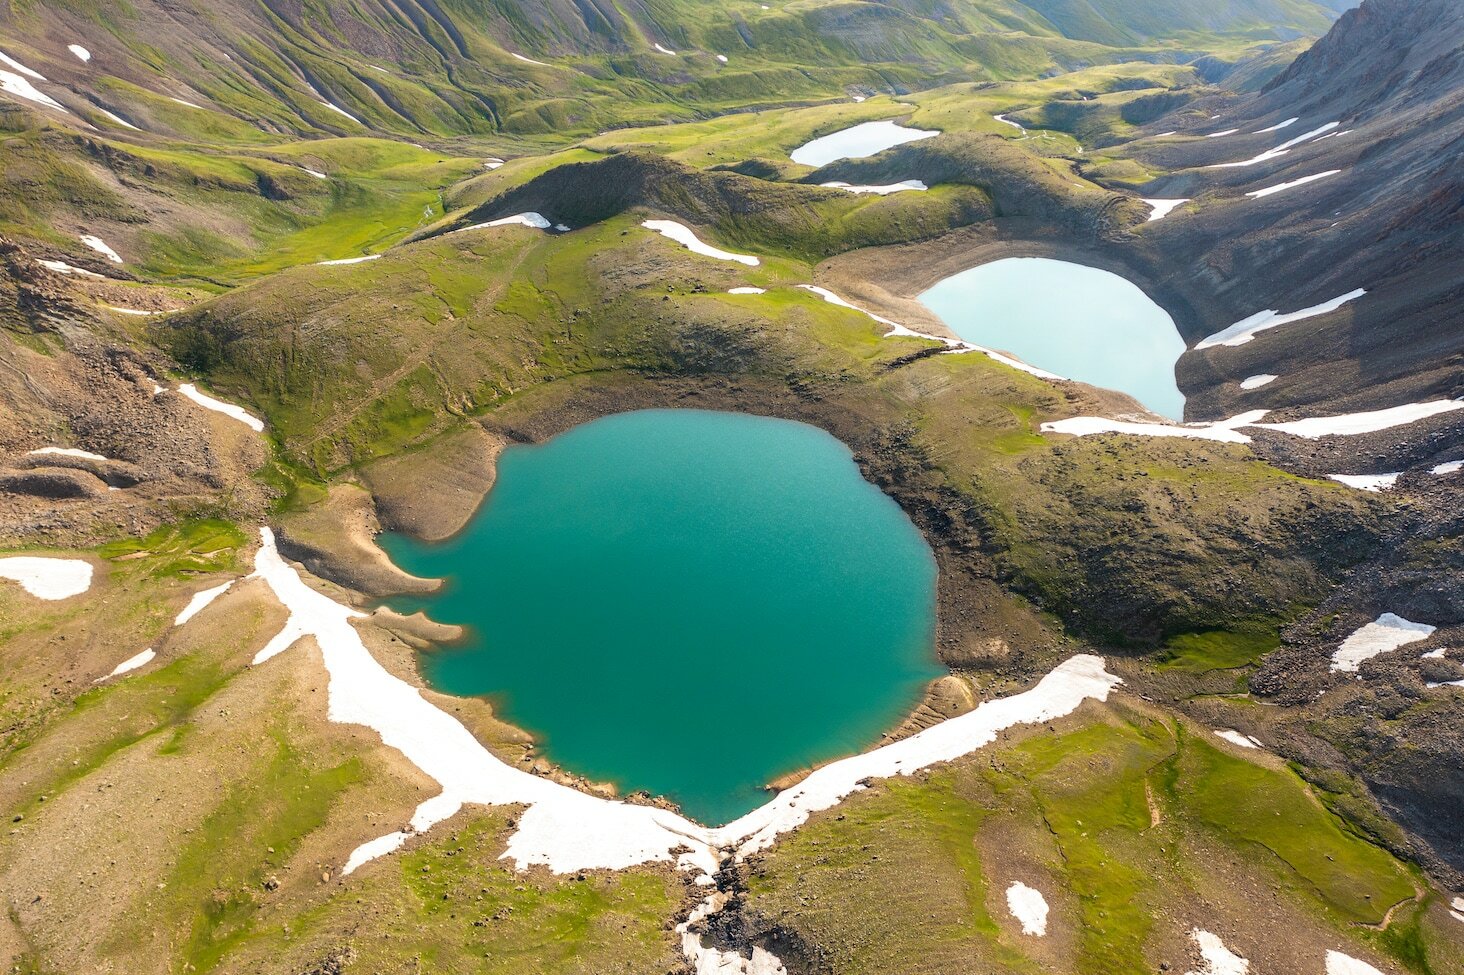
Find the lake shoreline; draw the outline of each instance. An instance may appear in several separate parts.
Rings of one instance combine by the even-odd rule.
[[[691,408],[734,412],[801,421],[821,428],[850,448],[862,477],[896,502],[915,524],[936,560],[934,661],[944,672],[931,680],[910,707],[859,754],[908,736],[967,709],[952,707],[949,679],[957,679],[984,696],[1016,688],[1058,656],[1044,628],[1035,620],[1013,619],[1008,610],[989,617],[993,607],[1005,602],[997,582],[973,575],[962,563],[972,541],[952,532],[939,512],[941,488],[921,484],[921,464],[901,445],[886,443],[839,403],[811,404],[791,396],[782,384],[752,380],[731,384],[690,380],[642,380],[602,385],[575,380],[534,391],[498,415],[473,422],[413,456],[429,455],[433,489],[416,497],[414,520],[400,522],[381,510],[379,525],[429,542],[442,541],[441,526],[465,526],[484,502],[495,480],[498,451],[483,452],[482,442],[536,444],[597,418],[648,408]],[[448,700],[471,701],[490,712],[488,720],[514,729],[523,742],[501,756],[552,779],[593,795],[606,795],[605,787],[535,751],[532,734],[504,720],[486,701],[443,694],[431,687],[414,656],[394,671],[424,692]],[[321,546],[310,570],[334,583],[349,579],[360,571],[359,550],[354,546]],[[435,629],[437,641],[395,619],[370,621],[414,645],[436,644],[449,634],[425,613],[422,624]],[[366,594],[347,583],[353,604],[371,610],[390,592]],[[620,797],[662,808],[677,808],[668,799],[631,794]],[[800,768],[774,779],[780,785],[803,779],[812,769]],[[979,687],[971,684],[968,675],[977,668],[994,670]],[[420,536],[410,529],[423,524],[438,528]],[[388,562],[390,556],[371,538],[370,547]],[[366,477],[375,486],[386,482],[367,468]],[[420,474],[410,481],[419,488],[426,482]]]

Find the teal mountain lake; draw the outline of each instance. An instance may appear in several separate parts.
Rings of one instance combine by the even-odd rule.
[[[1150,410],[1175,420],[1183,420],[1184,398],[1175,381],[1174,366],[1186,347],[1170,316],[1135,284],[1111,272],[1070,262],[1041,258],[1007,258],[974,267],[942,280],[919,297],[963,340],[1016,355],[1026,363],[1067,378],[1127,393]]]
[[[497,482],[464,532],[443,543],[425,544],[403,535],[383,535],[383,547],[407,571],[448,580],[440,592],[392,603],[469,629],[464,642],[419,657],[426,680],[442,692],[491,698],[500,716],[532,732],[546,757],[580,776],[670,798],[689,816],[711,826],[729,821],[767,801],[766,784],[784,774],[864,750],[909,714],[929,681],[941,673],[934,656],[936,566],[926,542],[898,505],[862,477],[847,446],[817,428],[785,420],[699,410],[651,410],[613,416],[582,425],[539,445],[509,447],[500,458]]]

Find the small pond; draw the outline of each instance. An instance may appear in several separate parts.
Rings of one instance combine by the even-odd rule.
[[[868,157],[898,145],[940,135],[939,130],[923,130],[901,126],[889,119],[863,123],[810,141],[791,152],[791,159],[796,163],[820,168],[839,159]]]

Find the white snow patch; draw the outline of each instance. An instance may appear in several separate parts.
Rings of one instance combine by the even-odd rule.
[[[14,72],[0,69],[0,91],[64,112],[69,111],[54,99],[39,90],[26,78]],[[0,58],[23,73],[41,80],[46,80],[38,74],[0,53]]]
[[[1346,638],[1333,654],[1330,669],[1335,672],[1356,672],[1363,661],[1411,643],[1427,639],[1437,628],[1427,624],[1415,623],[1392,613],[1383,613],[1373,622],[1367,624],[1355,631]]]
[[[80,60],[83,62],[89,62],[92,57],[91,53],[84,47],[75,43],[68,45],[68,50]]]
[[[550,221],[539,213],[530,211],[487,222],[486,227],[494,227],[514,225],[521,225],[536,229],[549,229]]]
[[[1164,138],[1176,135],[1178,130],[1171,130],[1166,132],[1155,134],[1149,138]]]
[[[1361,475],[1333,474],[1327,475],[1328,478],[1353,488],[1374,493],[1392,489],[1401,473],[1388,473],[1386,474],[1367,474]]]
[[[233,580],[195,594],[175,619],[174,626],[181,626],[197,615],[232,586]]]
[[[1457,460],[1440,464],[1430,469],[1430,473],[1436,475],[1445,475],[1458,472],[1464,468],[1464,460]]]
[[[1215,729],[1213,733],[1219,738],[1244,749],[1255,749],[1259,746],[1255,739],[1232,729]]]
[[[452,233],[458,233],[488,228],[512,225],[520,225],[538,229],[548,229],[551,225],[550,221],[539,213],[530,211],[490,221],[475,224],[452,231]]]
[[[1033,689],[1008,697],[985,701],[974,710],[931,727],[908,738],[820,767],[792,788],[783,791],[764,806],[711,833],[718,847],[738,841],[738,857],[769,848],[778,835],[801,825],[814,812],[832,807],[849,794],[864,789],[863,780],[913,774],[931,765],[959,758],[993,742],[1001,731],[1019,724],[1041,723],[1070,713],[1086,699],[1106,700],[1108,692],[1122,681],[1105,670],[1103,658],[1083,653],[1071,657],[1044,676]]]
[[[515,59],[521,62],[539,66],[551,66],[545,62],[529,58],[520,54],[512,53],[511,56]]]
[[[866,100],[866,96],[858,95],[852,95],[851,100],[855,103],[860,103]]]
[[[1285,142],[1252,158],[1237,162],[1213,165],[1207,168],[1237,168],[1246,167],[1268,161],[1286,154],[1293,148],[1305,142],[1337,128],[1339,123],[1334,121],[1328,123]]]
[[[263,422],[239,406],[221,401],[199,391],[193,383],[186,383],[179,386],[179,392],[204,408],[224,414],[243,423],[257,432],[262,432],[264,428]]]
[[[1041,892],[1019,881],[1011,884],[1006,891],[1006,899],[1009,912],[1020,922],[1023,934],[1041,937],[1046,935],[1049,908],[1047,902]]]
[[[154,650],[149,648],[131,657],[119,664],[106,676],[97,680],[97,684],[109,679],[139,668],[152,661],[156,655]]]
[[[1201,971],[1187,973],[1187,975],[1247,975],[1250,964],[1248,960],[1234,953],[1227,948],[1220,937],[1210,932],[1195,927],[1191,932],[1191,937],[1199,949],[1204,964]]]
[[[659,43],[654,43],[653,46],[655,50],[661,53],[675,56],[677,52],[665,47]]]
[[[24,75],[37,80],[44,81],[48,80],[44,76],[7,55],[2,51],[0,51],[0,63],[4,63]]]
[[[1143,201],[1151,207],[1151,213],[1146,222],[1154,222],[1162,219],[1175,209],[1185,203],[1190,202],[1188,198],[1165,199],[1161,198],[1144,198]]]
[[[105,462],[110,459],[102,455],[87,451],[74,448],[50,446],[29,451],[28,455],[32,456],[49,455],[56,455]]]
[[[88,234],[82,234],[79,239],[82,243],[91,249],[101,254],[114,263],[123,263],[122,259],[118,253],[99,237]]]
[[[1263,134],[1277,131],[1286,128],[1299,121],[1299,117],[1292,117],[1281,122],[1258,131],[1253,134]]]
[[[718,61],[724,64],[728,63],[728,59],[727,56],[720,54],[714,55]]]
[[[1308,439],[1337,435],[1356,435],[1370,433],[1408,424],[1443,413],[1464,409],[1464,400],[1436,400],[1422,403],[1406,404],[1386,409],[1325,417],[1318,417],[1279,423],[1256,423],[1255,426],[1271,429]]]
[[[1119,433],[1143,436],[1191,438],[1241,444],[1250,443],[1252,438],[1240,432],[1236,428],[1252,424],[1266,415],[1266,409],[1246,412],[1227,420],[1204,423],[1175,424],[1120,420],[1102,417],[1082,416],[1042,423],[1039,429],[1043,432],[1065,433],[1079,437],[1105,433]]]
[[[1007,118],[1005,114],[993,115],[993,119],[999,122],[1013,127],[1024,133],[1028,130],[1023,125],[1011,119]]]
[[[1441,413],[1464,408],[1464,401],[1441,400],[1427,403],[1405,405],[1382,410],[1277,423],[1259,422],[1270,412],[1264,409],[1249,411],[1225,420],[1179,424],[1123,420],[1101,417],[1083,416],[1043,423],[1040,430],[1081,436],[1112,432],[1146,436],[1184,437],[1242,444],[1251,442],[1251,438],[1238,429],[1244,427],[1269,429],[1309,439],[1336,435],[1341,436],[1371,433],[1410,423]]]
[[[1337,951],[1329,950],[1326,956],[1326,975],[1385,975],[1380,970],[1367,963]]]
[[[886,195],[907,190],[924,191],[930,189],[923,181],[916,179],[911,179],[892,184],[870,185],[852,185],[846,182],[834,181],[818,184],[824,188],[833,188],[840,189],[853,194],[869,194]]]
[[[41,259],[36,262],[49,270],[66,275],[73,275],[101,280],[106,280],[105,276],[89,270],[79,268],[62,261]]]
[[[1250,342],[1257,333],[1282,325],[1329,313],[1367,294],[1367,290],[1359,288],[1323,303],[1284,314],[1276,309],[1261,311],[1203,339],[1194,348],[1199,350],[1220,345],[1239,346]]]
[[[1257,199],[1272,195],[1292,188],[1310,183],[1340,173],[1341,169],[1337,169],[1311,175],[1265,188],[1257,191],[1247,192],[1246,196]]]
[[[317,262],[317,266],[339,266],[354,265],[379,259],[383,255],[377,254],[344,259],[339,259]]]
[[[1271,374],[1258,374],[1245,378],[1239,385],[1244,390],[1252,390],[1263,387],[1276,380],[1278,376]]]
[[[324,100],[320,100],[320,104],[360,125],[365,125],[358,118],[336,105]]]
[[[675,221],[663,220],[647,220],[642,223],[643,228],[652,230],[684,246],[695,253],[721,260],[736,262],[749,266],[757,266],[761,263],[759,257],[733,253],[713,247],[701,241],[691,229]]]
[[[94,567],[86,560],[34,556],[0,557],[0,577],[14,581],[33,596],[47,600],[60,600],[86,592],[90,588]]]
[[[310,175],[320,180],[325,180],[329,178],[326,173],[309,168],[301,166],[300,169]]]
[[[1232,128],[1205,135],[1208,138],[1215,138],[1233,134],[1239,130],[1236,128]]]
[[[159,314],[159,312],[145,310],[133,309],[110,305],[104,305],[105,308],[116,313],[132,316],[144,317]]]
[[[141,131],[137,126],[131,123],[112,112],[97,105],[97,110],[111,121],[124,127],[132,130]]]
[[[207,110],[204,106],[173,96],[168,96],[169,100],[184,106],[200,110]]]
[[[741,286],[729,290],[728,294],[741,295],[758,295],[766,293],[766,289],[749,286]]]

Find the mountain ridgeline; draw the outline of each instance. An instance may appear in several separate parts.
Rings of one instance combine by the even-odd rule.
[[[562,0],[269,0],[208,0],[187,4],[142,0],[135,3],[12,4],[0,8],[0,46],[68,90],[61,101],[80,109],[102,107],[148,129],[196,139],[204,120],[167,99],[219,108],[265,132],[353,134],[368,130],[438,137],[499,132],[529,135],[578,131],[778,100],[828,97],[850,88],[898,91],[928,86],[941,78],[1005,78],[1133,59],[1187,60],[1205,44],[1316,36],[1330,24],[1331,11],[1315,0],[1234,0],[1133,3],[1126,0],[882,0],[876,3],[833,0],[774,5],[706,0],[642,0],[626,3]],[[81,64],[66,48],[84,46],[92,59]],[[213,138],[247,138],[215,124]]]

